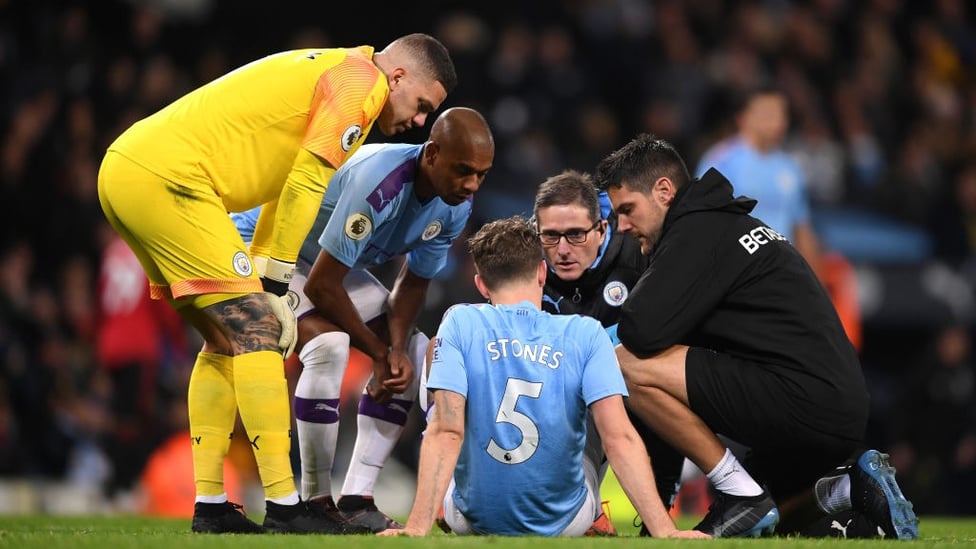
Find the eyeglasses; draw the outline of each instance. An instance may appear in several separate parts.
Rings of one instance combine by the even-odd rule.
[[[600,226],[601,220],[598,219],[592,226],[584,230],[574,229],[564,232],[547,231],[539,232],[538,235],[543,246],[553,246],[558,245],[560,239],[565,237],[568,244],[573,245],[579,245],[585,243],[589,233]]]

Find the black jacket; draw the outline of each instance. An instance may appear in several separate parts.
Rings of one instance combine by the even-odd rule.
[[[666,216],[660,239],[652,251],[649,266],[624,304],[618,330],[620,341],[637,356],[648,357],[676,344],[706,348],[780,369],[784,374],[801,373],[799,381],[813,377],[839,390],[838,398],[866,399],[866,390],[858,359],[829,298],[810,267],[788,241],[749,215],[757,201],[746,197],[733,198],[731,183],[714,168],[679,190]]]
[[[586,270],[580,278],[575,281],[564,281],[551,271],[547,274],[542,305],[544,310],[554,314],[579,314],[596,318],[605,327],[618,323],[621,307],[648,264],[649,258],[641,253],[639,242],[629,235],[616,232],[616,216],[610,216],[610,240],[602,254],[597,266]]]

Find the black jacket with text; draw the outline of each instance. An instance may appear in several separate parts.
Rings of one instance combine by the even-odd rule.
[[[639,357],[648,357],[676,344],[705,348],[777,368],[801,382],[814,377],[837,389],[838,398],[865,400],[866,389],[858,357],[845,332],[828,295],[807,263],[786,239],[749,215],[757,201],[746,197],[733,198],[731,183],[713,168],[679,190],[664,220],[661,237],[652,250],[649,266],[623,306],[617,335],[626,348]]]

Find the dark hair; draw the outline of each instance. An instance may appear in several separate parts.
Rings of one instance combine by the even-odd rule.
[[[590,221],[595,222],[601,218],[601,214],[598,193],[590,174],[569,169],[547,179],[541,184],[536,194],[533,212],[537,219],[539,210],[550,206],[567,205],[579,205],[587,210]]]
[[[414,33],[400,37],[390,45],[404,48],[416,60],[420,67],[437,81],[441,83],[446,92],[450,93],[457,86],[457,75],[448,50],[440,41],[430,35],[422,33]]]
[[[642,133],[625,145],[609,155],[600,162],[596,171],[596,186],[601,190],[620,187],[626,184],[628,188],[648,193],[658,177],[668,177],[678,190],[692,179],[685,162],[670,143],[651,134]]]
[[[511,282],[531,280],[544,256],[541,244],[534,228],[527,218],[520,216],[514,216],[509,218],[492,221],[484,225],[466,242],[478,273],[489,290],[495,290]]]

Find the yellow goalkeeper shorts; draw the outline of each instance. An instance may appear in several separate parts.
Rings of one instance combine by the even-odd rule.
[[[110,151],[103,160],[98,177],[99,200],[107,219],[134,251],[146,271],[150,284],[152,297],[156,299],[168,298],[177,300],[181,297],[221,293],[243,294],[261,292],[262,286],[246,246],[225,209],[224,205],[212,188],[198,185],[187,185],[167,180],[149,171],[119,153]]]

